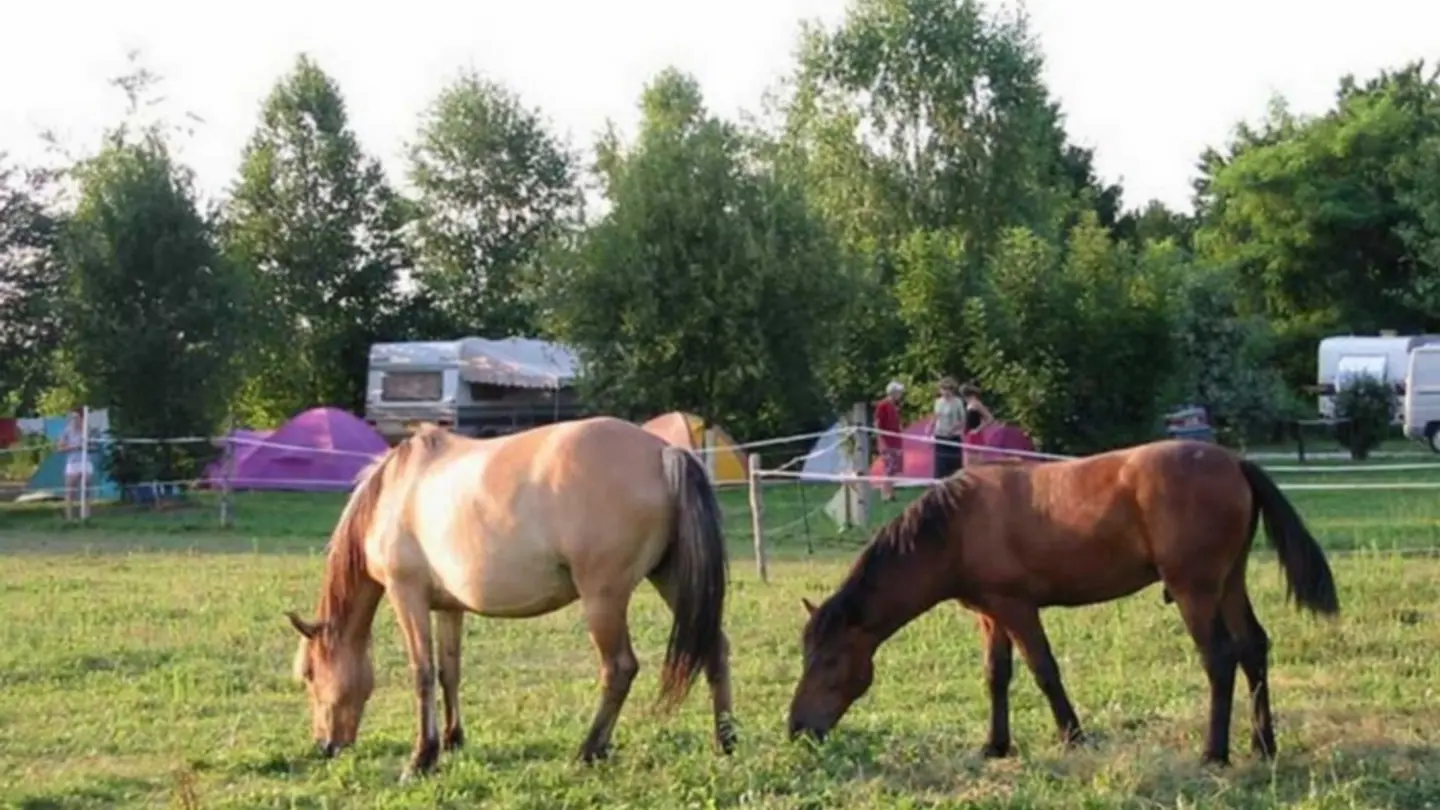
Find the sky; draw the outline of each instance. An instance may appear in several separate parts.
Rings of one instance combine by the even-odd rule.
[[[232,181],[264,95],[303,50],[339,83],[360,143],[403,185],[403,157],[422,110],[461,69],[473,68],[512,87],[575,144],[590,147],[608,119],[632,134],[642,85],[663,68],[673,65],[698,77],[712,111],[730,117],[758,109],[762,94],[790,69],[801,20],[840,21],[847,0],[417,0],[373,5],[377,13],[359,12],[365,4],[332,0],[246,0],[239,2],[0,0],[0,150],[23,162],[50,160],[38,133],[50,129],[73,151],[87,152],[124,111],[124,96],[108,82],[126,69],[128,51],[139,48],[145,65],[164,77],[165,112],[173,118],[189,112],[201,120],[179,146],[206,195],[220,195]],[[1047,84],[1062,106],[1071,140],[1096,150],[1097,170],[1106,181],[1124,183],[1126,205],[1137,206],[1152,198],[1187,209],[1195,162],[1206,145],[1222,145],[1237,121],[1259,119],[1273,95],[1284,96],[1294,112],[1319,113],[1331,105],[1339,78],[1348,72],[1364,77],[1418,58],[1440,59],[1440,4],[1414,0],[1371,0],[1332,11],[1305,0],[1030,0],[1025,4],[1046,59]]]

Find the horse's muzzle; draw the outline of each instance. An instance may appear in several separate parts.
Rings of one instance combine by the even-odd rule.
[[[789,724],[789,737],[793,741],[803,736],[808,738],[817,743],[822,743],[826,737],[826,732],[792,717]]]
[[[321,756],[327,759],[331,759],[338,755],[344,747],[342,744],[332,741],[321,741],[317,743],[317,749]]]

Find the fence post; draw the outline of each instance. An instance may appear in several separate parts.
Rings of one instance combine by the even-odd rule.
[[[89,410],[88,405],[82,405],[80,429],[80,460],[81,468],[79,492],[79,519],[83,524],[89,517],[89,506],[88,489],[92,480],[88,473],[88,468],[90,463],[89,450]]]
[[[713,486],[716,482],[717,468],[717,455],[715,451],[715,443],[716,439],[715,431],[707,425],[702,431],[702,447],[705,467]]]
[[[871,451],[872,435],[866,428],[869,422],[869,408],[867,403],[859,402],[852,405],[851,423],[857,432],[858,445],[854,459],[857,493],[857,507],[856,524],[863,529],[868,528],[870,524],[870,517],[875,508],[874,498],[875,494],[868,477],[871,460]]]
[[[221,438],[220,446],[222,454],[221,474],[220,525],[222,529],[228,529],[233,525],[232,480],[235,451],[232,439],[234,430],[234,421],[233,414],[227,419],[224,437]]]
[[[763,501],[760,460],[759,454],[751,453],[748,458],[748,475],[753,543],[757,572],[763,584],[768,582],[768,575],[763,523]]]

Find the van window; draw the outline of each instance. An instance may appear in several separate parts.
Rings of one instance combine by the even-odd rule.
[[[442,398],[443,388],[442,372],[387,372],[383,375],[381,397],[383,401],[396,402],[427,402],[438,401]]]

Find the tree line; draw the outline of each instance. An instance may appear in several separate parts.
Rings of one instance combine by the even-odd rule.
[[[725,425],[740,439],[820,427],[895,377],[911,384],[911,408],[924,408],[939,376],[976,380],[999,415],[1028,429],[1047,450],[1083,453],[1157,436],[1163,411],[1188,402],[1205,406],[1230,440],[1259,437],[1285,416],[1313,410],[1316,340],[1333,331],[1436,331],[1440,322],[1440,85],[1421,63],[1339,83],[1333,107],[1318,116],[1295,116],[1280,102],[1198,158],[1192,212],[1123,204],[1122,189],[1095,176],[1093,153],[1068,139],[1061,110],[1042,80],[1043,55],[1021,11],[994,11],[973,0],[854,0],[839,25],[803,27],[795,64],[745,121],[711,113],[693,76],[666,69],[641,89],[639,132],[627,141],[611,130],[585,151],[557,136],[542,113],[500,83],[472,71],[459,72],[416,122],[404,168],[410,189],[402,194],[356,140],[339,85],[304,54],[263,100],[237,176],[220,202],[204,205],[176,151],[173,125],[138,122],[154,83],[143,70],[120,81],[133,111],[91,153],[56,173],[0,162],[0,390],[10,411],[53,410],[80,401],[111,406],[117,435],[162,436],[274,423],[316,403],[361,409],[368,346],[375,341],[527,335],[565,342],[582,358],[584,397],[595,409],[634,418],[681,407]]]

